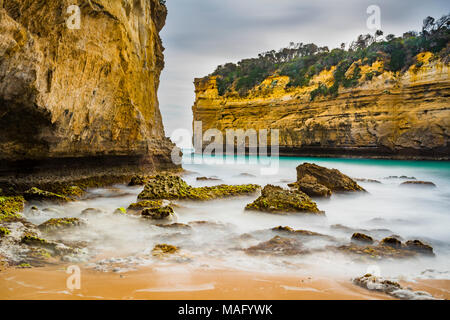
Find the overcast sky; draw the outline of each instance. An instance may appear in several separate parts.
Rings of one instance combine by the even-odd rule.
[[[191,130],[194,95],[193,78],[205,76],[213,72],[218,65],[228,62],[236,62],[244,58],[256,57],[258,53],[287,46],[292,42],[315,43],[320,46],[327,46],[331,49],[337,47],[343,42],[350,44],[359,34],[373,32],[367,28],[366,22],[369,16],[366,11],[370,5],[378,5],[381,10],[381,28],[386,35],[390,33],[400,35],[405,31],[421,29],[423,19],[427,16],[438,18],[450,12],[450,0],[380,0],[376,1],[354,0],[167,0],[168,14],[166,25],[161,34],[165,51],[165,68],[162,74],[159,94],[160,106],[167,136],[180,127]]]

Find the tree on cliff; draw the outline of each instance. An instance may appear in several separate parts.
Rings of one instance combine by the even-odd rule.
[[[243,96],[269,76],[273,74],[288,76],[290,80],[288,86],[295,87],[308,85],[312,77],[324,70],[335,66],[334,77],[334,84],[330,89],[323,85],[312,95],[312,99],[318,95],[337,94],[339,86],[350,87],[357,84],[360,77],[360,65],[355,68],[349,78],[344,76],[353,63],[358,62],[362,65],[370,65],[377,60],[382,60],[386,69],[395,72],[402,72],[408,69],[413,64],[421,64],[414,58],[421,52],[429,51],[437,55],[444,61],[448,61],[450,48],[447,44],[450,42],[450,15],[446,15],[436,21],[433,17],[425,17],[421,33],[409,31],[398,37],[392,34],[387,35],[384,40],[382,30],[377,30],[374,35],[369,34],[361,35],[345,50],[345,44],[341,44],[340,48],[330,50],[326,47],[319,47],[312,43],[307,44],[291,42],[289,46],[278,51],[273,50],[259,54],[257,58],[244,59],[236,64],[228,63],[217,68],[211,75],[217,76],[219,95],[235,92]],[[366,74],[366,78],[371,79],[377,72]]]

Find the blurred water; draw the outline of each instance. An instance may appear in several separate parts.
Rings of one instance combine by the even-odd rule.
[[[149,253],[155,244],[164,242],[180,246],[192,258],[193,264],[203,265],[208,264],[253,270],[278,272],[308,270],[331,274],[354,276],[364,273],[371,262],[356,263],[351,259],[326,248],[327,245],[348,244],[352,231],[333,228],[330,226],[338,224],[355,229],[364,229],[377,240],[393,234],[400,236],[403,240],[419,239],[432,245],[436,254],[434,258],[420,257],[413,260],[396,261],[384,260],[375,262],[383,271],[383,275],[402,277],[450,278],[450,162],[442,162],[284,157],[280,158],[278,172],[273,175],[261,175],[261,167],[267,165],[258,163],[257,158],[241,157],[238,164],[229,157],[218,164],[218,157],[207,157],[195,156],[195,161],[186,153],[183,166],[188,171],[183,177],[191,186],[255,183],[260,185],[273,184],[286,187],[288,182],[296,181],[296,167],[304,162],[310,162],[330,168],[335,168],[354,178],[376,179],[382,183],[358,182],[369,192],[365,194],[344,194],[334,195],[329,199],[315,199],[320,209],[326,212],[326,218],[315,218],[299,215],[284,216],[244,211],[245,205],[253,201],[258,195],[202,202],[181,201],[175,209],[179,222],[208,221],[218,223],[207,226],[195,226],[193,232],[186,234],[180,231],[160,228],[138,217],[112,214],[117,207],[126,207],[135,200],[142,187],[115,186],[111,188],[90,190],[87,199],[63,205],[38,204],[39,213],[33,213],[29,206],[26,210],[26,215],[33,223],[41,223],[52,217],[79,217],[83,209],[90,208],[100,209],[105,213],[85,217],[88,222],[87,227],[64,232],[64,240],[86,240],[95,259],[116,256],[141,256]],[[256,239],[237,241],[240,235],[273,228],[279,225],[318,232],[336,237],[333,243],[318,239],[306,240],[304,247],[310,249],[324,248],[313,254],[290,257],[254,257],[246,255],[241,249],[268,240],[275,235],[269,232]],[[435,183],[437,188],[415,187],[400,187],[400,183],[407,180],[389,176],[406,176]],[[196,181],[199,176],[216,177],[222,181]],[[155,263],[155,259],[146,257],[142,262]]]

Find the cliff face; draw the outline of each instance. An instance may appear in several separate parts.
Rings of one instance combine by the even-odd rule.
[[[166,9],[158,0],[78,0],[81,11],[81,29],[69,29],[65,21],[72,15],[66,11],[75,1],[63,0],[0,0],[0,161],[30,160],[51,160],[69,158],[92,159],[114,157],[132,158],[136,161],[156,166],[170,163],[170,151],[173,145],[165,136],[157,98],[160,72],[164,66],[162,46],[159,33],[165,23]]]
[[[422,66],[414,65],[405,73],[394,73],[385,71],[381,61],[377,61],[370,66],[361,66],[362,77],[356,87],[347,89],[340,88],[337,96],[317,96],[311,102],[310,93],[320,85],[332,86],[334,69],[324,71],[315,77],[307,87],[286,88],[289,77],[275,75],[268,78],[243,98],[235,94],[219,95],[215,76],[195,80],[196,100],[193,107],[194,121],[202,121],[203,131],[214,128],[224,131],[228,129],[280,129],[280,150],[281,154],[331,156],[336,155],[400,158],[411,158],[450,159],[449,141],[450,129],[450,72],[449,65],[442,62],[430,53],[421,53],[417,58]],[[369,79],[364,75],[377,70],[379,75]]]

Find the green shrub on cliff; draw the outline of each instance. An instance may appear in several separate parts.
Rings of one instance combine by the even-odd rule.
[[[383,60],[386,71],[401,72],[418,63],[415,58],[417,54],[428,51],[438,55],[444,61],[449,62],[449,49],[448,45],[450,38],[450,15],[446,15],[437,20],[431,17],[424,19],[422,31],[418,33],[413,31],[406,32],[400,37],[390,34],[383,39],[381,30],[376,31],[375,37],[369,34],[361,35],[345,51],[345,43],[339,48],[330,50],[326,47],[319,47],[315,44],[291,43],[289,47],[277,51],[273,50],[259,54],[258,58],[244,59],[236,64],[230,63],[220,66],[210,75],[217,76],[218,93],[223,96],[235,90],[241,96],[246,96],[250,90],[259,84],[270,75],[277,74],[289,77],[288,87],[299,87],[308,85],[311,78],[324,70],[328,70],[335,65],[333,87],[327,88],[322,85],[311,93],[311,101],[319,95],[336,95],[340,86],[348,88],[357,85],[358,80],[361,76],[359,67],[355,69],[351,77],[346,77],[345,74],[354,62],[360,60],[365,65],[370,65],[377,60]],[[371,80],[376,73],[366,74],[366,79]]]

